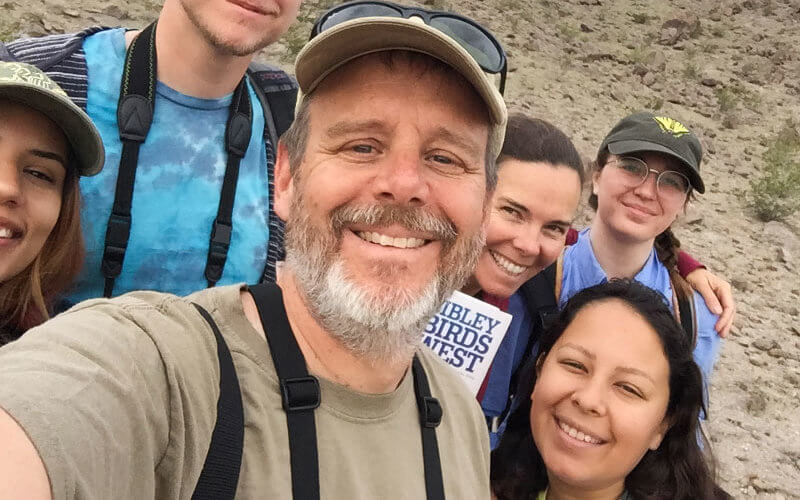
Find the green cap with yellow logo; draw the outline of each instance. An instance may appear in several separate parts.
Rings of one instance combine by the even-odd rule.
[[[64,133],[72,148],[80,175],[89,176],[96,174],[101,170],[104,162],[104,148],[99,133],[86,113],[73,103],[62,89],[42,71],[31,65],[15,62],[0,62],[0,99],[8,99],[25,105],[40,112],[55,123]]]
[[[607,149],[611,154],[622,155],[646,151],[663,153],[680,161],[686,168],[685,172],[693,188],[700,193],[704,193],[704,184],[699,172],[703,151],[699,140],[689,129],[677,120],[664,116],[659,116],[649,112],[638,112],[624,118],[617,123],[603,141],[600,147],[601,152]]]

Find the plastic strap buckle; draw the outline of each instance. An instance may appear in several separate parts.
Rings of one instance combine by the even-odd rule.
[[[284,411],[288,413],[313,410],[319,407],[321,400],[321,393],[318,379],[311,375],[304,377],[281,379],[280,384]]]
[[[442,408],[437,398],[427,396],[422,398],[421,412],[422,426],[428,428],[436,428],[441,422],[443,414]]]
[[[212,246],[217,245],[221,245],[227,250],[230,244],[232,230],[232,226],[215,220],[212,227],[211,240]]]
[[[131,217],[112,213],[107,226],[104,251],[102,263],[102,270],[105,277],[117,277],[121,272],[122,266],[129,238],[131,225]]]

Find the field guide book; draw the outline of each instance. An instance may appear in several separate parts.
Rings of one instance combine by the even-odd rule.
[[[501,342],[510,324],[512,316],[497,307],[456,290],[451,297],[445,301],[439,312],[431,319],[425,330],[423,340],[426,345],[457,371],[473,393],[477,394]]]

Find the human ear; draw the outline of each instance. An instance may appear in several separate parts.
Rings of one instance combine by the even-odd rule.
[[[669,429],[671,425],[669,419],[665,417],[659,425],[651,439],[649,445],[649,449],[654,451],[658,449],[665,435]]]
[[[282,140],[278,142],[277,152],[274,175],[274,212],[284,221],[288,220],[294,188],[294,180],[291,171],[289,160],[288,150]]]

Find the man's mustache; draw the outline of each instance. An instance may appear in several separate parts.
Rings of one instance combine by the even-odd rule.
[[[433,214],[424,209],[394,204],[374,204],[365,206],[345,205],[337,208],[331,213],[330,222],[335,235],[340,239],[343,229],[350,225],[359,224],[377,226],[383,226],[398,225],[410,231],[426,234],[429,238],[448,243],[455,241],[458,234],[454,223],[446,217]]]

